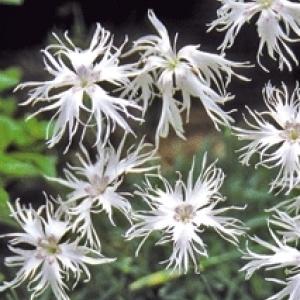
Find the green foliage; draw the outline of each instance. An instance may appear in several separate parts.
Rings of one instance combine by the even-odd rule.
[[[281,287],[264,280],[265,276],[270,278],[275,271],[265,274],[258,272],[248,282],[239,270],[246,262],[241,259],[242,250],[245,246],[246,238],[241,240],[239,249],[225,241],[212,231],[203,232],[203,238],[208,247],[209,257],[199,259],[200,274],[193,274],[193,269],[186,275],[181,275],[164,269],[165,266],[159,263],[171,254],[171,245],[154,246],[160,234],[149,239],[142,248],[138,257],[134,257],[134,253],[139,241],[126,242],[121,238],[129,224],[123,223],[124,219],[116,213],[115,220],[118,227],[112,228],[106,218],[95,218],[102,242],[102,251],[105,255],[119,258],[114,264],[95,266],[91,281],[87,284],[79,286],[71,295],[71,300],[82,300],[86,299],[95,300],[181,300],[185,299],[200,300],[264,300]],[[227,176],[222,189],[222,194],[228,196],[224,205],[247,206],[244,211],[237,211],[235,216],[243,220],[247,227],[252,228],[247,232],[251,235],[257,235],[270,241],[266,221],[267,216],[265,209],[273,206],[283,200],[278,196],[271,195],[268,191],[270,182],[273,175],[271,170],[242,166],[238,161],[238,154],[234,151],[242,146],[228,131],[222,135],[209,137],[203,140],[195,156],[195,177],[199,172],[203,155],[207,150],[209,163],[219,158],[217,165],[223,169]],[[174,155],[173,170],[162,173],[173,183],[177,177],[175,170],[182,172],[185,179],[191,167],[191,157],[179,152]],[[128,176],[126,189],[141,183],[142,177],[138,176]],[[137,199],[132,202],[136,210],[142,208],[141,201]],[[50,293],[41,299],[49,300],[54,297]],[[263,249],[254,247],[250,244],[251,249],[258,251],[263,251]],[[284,278],[284,274],[275,275]],[[231,210],[230,215],[235,214]]]
[[[20,69],[15,67],[12,67],[0,72],[0,92],[1,92],[14,87],[19,83],[21,77],[21,73]],[[14,1],[9,0],[12,2]],[[4,0],[0,0],[2,1]]]
[[[47,127],[47,123],[33,118],[26,121],[23,117],[19,118],[15,117],[17,108],[16,99],[9,97],[0,97],[0,131],[1,135],[0,142],[0,176],[1,180],[0,185],[0,222],[11,224],[8,208],[6,203],[9,198],[5,188],[10,181],[18,178],[24,180],[34,177],[46,175],[49,176],[55,176],[56,172],[55,167],[56,157],[42,154],[44,142],[43,141],[46,134]],[[0,72],[0,91],[3,95],[10,92],[20,81],[21,77],[21,71],[17,68],[10,68]]]
[[[13,225],[15,224],[13,220],[10,216],[10,211],[8,206],[9,196],[5,189],[2,187],[0,187],[0,218],[1,222],[6,222],[4,223]],[[1,279],[1,275],[0,273],[0,277]]]
[[[0,4],[13,5],[22,5],[24,2],[24,0],[0,0]]]

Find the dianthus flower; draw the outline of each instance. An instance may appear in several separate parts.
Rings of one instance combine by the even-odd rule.
[[[25,281],[29,279],[28,290],[32,293],[30,300],[40,296],[50,286],[57,300],[70,300],[66,292],[67,286],[72,274],[75,278],[73,287],[75,288],[83,273],[89,281],[90,273],[86,265],[91,264],[91,265],[111,262],[115,259],[105,258],[99,252],[85,246],[81,246],[78,237],[72,242],[67,235],[70,231],[71,226],[56,213],[49,199],[45,205],[36,210],[31,207],[22,206],[17,199],[15,208],[10,206],[12,215],[23,229],[24,233],[12,233],[3,235],[0,237],[13,237],[9,242],[9,248],[16,256],[7,257],[5,261],[6,265],[12,267],[20,267],[13,280],[9,282],[4,282],[0,287],[0,292],[8,288],[17,287]]]
[[[292,70],[291,59],[298,65],[298,61],[295,55],[288,45],[289,42],[295,42],[299,40],[300,32],[300,4],[285,0],[253,0],[249,1],[239,0],[219,0],[222,4],[221,8],[217,11],[218,18],[209,24],[209,31],[215,28],[219,31],[227,31],[223,42],[219,48],[223,51],[233,45],[236,37],[244,24],[250,21],[254,16],[258,14],[258,18],[256,23],[258,35],[260,39],[257,55],[257,61],[264,70],[268,70],[260,63],[260,58],[263,54],[264,47],[266,47],[269,56],[274,60],[279,60],[279,67],[282,71],[284,65],[290,70]],[[294,32],[298,39],[290,37],[290,32]]]
[[[195,183],[193,183],[193,165],[188,175],[187,184],[182,181],[181,177],[177,180],[174,189],[165,178],[159,176],[165,188],[161,189],[153,186],[147,177],[144,189],[139,192],[141,196],[151,209],[148,211],[141,211],[135,213],[136,224],[131,227],[126,234],[128,239],[143,237],[143,240],[137,250],[138,253],[142,245],[152,232],[162,232],[162,238],[155,244],[161,244],[172,243],[173,251],[169,259],[163,261],[168,263],[167,268],[172,267],[176,271],[187,273],[190,261],[194,264],[195,272],[198,272],[198,264],[196,256],[208,256],[207,251],[207,247],[203,240],[202,234],[206,228],[211,227],[223,238],[232,243],[237,244],[239,236],[244,233],[242,224],[239,220],[231,217],[223,216],[220,214],[237,207],[216,208],[219,203],[224,201],[223,196],[218,192],[224,180],[224,175],[221,169],[216,168],[214,164],[212,164],[206,168],[206,158],[205,156],[201,172]]]
[[[65,204],[69,209],[69,214],[75,217],[72,226],[86,238],[88,244],[95,248],[100,248],[100,241],[97,233],[93,225],[92,215],[104,211],[106,212],[112,224],[115,225],[112,216],[113,208],[118,210],[126,216],[130,221],[131,215],[131,207],[130,203],[125,196],[130,196],[130,193],[118,192],[118,188],[122,182],[125,174],[132,173],[146,172],[157,168],[157,166],[145,166],[146,163],[154,159],[155,151],[151,148],[151,144],[144,143],[143,138],[134,150],[134,145],[128,149],[126,156],[121,157],[125,141],[125,137],[121,142],[117,150],[111,145],[106,146],[102,145],[98,147],[98,153],[96,162],[92,162],[88,152],[84,147],[81,147],[82,155],[78,154],[78,156],[81,166],[73,166],[69,165],[69,169],[65,169],[65,175],[66,179],[56,178],[49,178],[50,180],[55,181],[69,188],[71,191],[67,196],[67,200]]]
[[[124,44],[117,49],[113,44],[113,40],[109,31],[107,31],[98,24],[88,49],[83,50],[74,45],[65,33],[66,44],[55,35],[58,43],[47,47],[43,52],[46,69],[54,79],[42,82],[28,82],[21,84],[18,88],[32,87],[33,88],[29,93],[29,99],[22,104],[34,104],[41,101],[42,106],[34,115],[47,111],[57,110],[50,121],[55,121],[52,136],[48,142],[50,148],[58,143],[67,130],[70,144],[81,123],[84,127],[82,137],[84,136],[86,127],[96,126],[97,132],[96,144],[102,139],[105,141],[117,125],[124,129],[125,132],[133,132],[123,115],[129,118],[137,120],[137,118],[128,110],[132,108],[140,110],[139,106],[134,102],[117,96],[115,92],[116,88],[128,85],[130,81],[129,77],[135,70],[134,65],[120,65],[120,57]],[[85,115],[81,118],[84,111]],[[50,53],[54,50],[54,54]]]
[[[258,153],[261,159],[256,165],[263,165],[269,168],[275,168],[279,169],[278,174],[271,184],[271,190],[277,187],[281,190],[286,188],[288,194],[300,181],[300,112],[299,108],[300,92],[298,84],[291,95],[290,95],[284,82],[281,89],[275,87],[268,83],[263,91],[264,101],[269,110],[261,113],[248,109],[253,119],[253,122],[246,121],[250,129],[235,128],[237,136],[242,140],[250,141],[250,143],[242,148],[241,163],[248,165],[250,159],[254,154]]]
[[[147,108],[151,99],[155,96],[162,97],[162,110],[156,134],[156,144],[160,137],[167,137],[170,125],[179,137],[184,138],[184,132],[181,111],[186,110],[188,121],[191,104],[191,97],[198,98],[202,103],[206,111],[214,123],[215,126],[218,130],[220,124],[228,126],[234,121],[228,112],[226,112],[219,106],[234,98],[226,92],[226,87],[234,75],[241,79],[246,80],[246,78],[235,73],[232,68],[244,67],[247,64],[230,61],[226,59],[224,55],[220,55],[208,53],[199,50],[200,45],[189,45],[184,47],[177,51],[176,46],[176,38],[173,46],[166,28],[155,15],[153,11],[149,9],[148,18],[159,35],[148,35],[135,41],[133,49],[130,51],[140,53],[141,70],[139,76],[136,77],[127,88],[127,92],[138,98],[137,94],[140,93],[140,99],[144,102],[143,107]],[[177,92],[182,94],[182,103],[177,98]]]
[[[240,270],[242,271],[246,271],[246,278],[249,279],[253,274],[253,273],[262,268],[269,270],[281,268],[285,268],[285,274],[288,274],[286,281],[273,278],[269,278],[266,280],[275,282],[285,286],[283,289],[274,295],[270,296],[267,300],[279,300],[283,299],[296,300],[300,298],[300,275],[299,270],[300,256],[300,252],[296,247],[294,241],[294,236],[298,233],[291,234],[294,230],[293,226],[287,225],[292,219],[284,213],[277,211],[277,214],[275,222],[271,222],[281,227],[285,230],[277,232],[283,235],[281,240],[277,237],[273,231],[269,228],[270,232],[275,244],[273,244],[256,237],[251,238],[254,242],[272,252],[271,254],[260,254],[254,252],[247,247],[247,251],[243,258],[250,261]],[[293,246],[288,245],[288,242],[293,242]],[[286,235],[289,230],[290,234]]]
[[[300,237],[300,215],[297,215],[293,217],[291,217],[288,213],[275,209],[275,213],[270,221],[270,223],[277,226],[281,228],[281,229],[277,231],[284,239],[285,241],[290,242],[297,241]]]

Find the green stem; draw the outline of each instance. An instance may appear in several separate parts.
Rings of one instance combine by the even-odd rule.
[[[217,298],[212,289],[205,276],[201,273],[200,276],[203,282],[206,289],[211,300],[217,300]]]

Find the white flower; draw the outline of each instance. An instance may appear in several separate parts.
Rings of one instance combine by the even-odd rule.
[[[266,268],[267,270],[284,267],[291,266],[297,266],[300,261],[300,252],[296,248],[288,246],[285,241],[281,242],[271,229],[269,229],[272,237],[277,245],[273,245],[257,237],[250,238],[255,242],[260,245],[272,251],[272,254],[259,254],[252,251],[247,247],[247,252],[243,258],[250,261],[240,271],[246,271],[246,278],[248,279],[252,276],[254,272],[261,268]]]
[[[263,90],[264,101],[268,108],[268,111],[260,113],[248,109],[254,121],[252,123],[245,119],[251,129],[245,129],[235,128],[237,135],[240,139],[249,141],[251,142],[240,150],[245,153],[241,155],[242,163],[248,165],[249,161],[253,154],[259,153],[260,157],[260,162],[256,165],[263,165],[269,168],[277,167],[279,170],[278,174],[271,185],[271,190],[278,186],[281,190],[286,188],[288,194],[300,181],[300,114],[299,110],[300,90],[298,84],[290,96],[284,83],[281,89],[274,87],[269,82]]]
[[[271,223],[281,228],[281,229],[276,231],[288,242],[297,241],[300,237],[300,215],[295,215],[297,216],[292,217],[288,214],[285,212],[280,211],[277,209],[275,209],[276,215],[275,213],[273,217],[270,221],[270,224]]]
[[[130,196],[130,193],[121,193],[117,191],[123,180],[124,175],[128,173],[137,173],[150,171],[157,168],[157,166],[143,166],[154,159],[155,151],[151,149],[151,145],[144,143],[143,138],[136,148],[132,146],[129,148],[125,157],[121,158],[126,136],[121,142],[116,151],[111,145],[98,147],[98,153],[96,163],[92,162],[86,149],[81,146],[82,154],[78,156],[81,166],[70,166],[64,171],[66,179],[54,178],[49,178],[50,180],[55,181],[67,187],[72,190],[67,197],[67,204],[69,207],[69,213],[74,216],[73,226],[82,236],[86,238],[88,244],[95,248],[100,248],[100,241],[97,233],[93,225],[92,214],[98,213],[102,211],[106,212],[112,224],[114,225],[112,217],[112,209],[115,208],[125,215],[130,222],[131,214],[131,205],[125,196]]]
[[[189,45],[184,47],[177,51],[176,46],[176,37],[173,47],[166,28],[158,19],[152,10],[148,10],[148,18],[159,35],[148,35],[137,40],[134,45],[132,52],[140,52],[142,68],[140,75],[128,86],[127,92],[136,97],[138,92],[140,92],[140,98],[144,103],[143,107],[147,108],[149,102],[154,95],[154,91],[158,90],[158,96],[162,97],[162,111],[156,135],[156,140],[158,143],[159,137],[166,137],[169,132],[169,127],[172,126],[178,136],[184,139],[184,131],[182,122],[181,111],[186,110],[188,121],[191,102],[191,97],[196,97],[201,101],[204,107],[217,129],[219,124],[229,126],[233,120],[231,116],[219,106],[234,98],[226,92],[226,86],[231,81],[231,77],[234,75],[241,79],[247,79],[236,74],[232,68],[244,67],[246,63],[239,63],[228,60],[222,55],[218,55],[204,52],[199,50],[200,45]],[[175,95],[177,91],[181,93],[183,101],[179,102]]]
[[[9,242],[9,248],[16,256],[7,257],[5,261],[7,266],[14,267],[20,267],[13,280],[9,282],[4,282],[0,289],[1,292],[8,288],[17,287],[25,281],[29,279],[28,290],[32,293],[30,299],[34,299],[40,295],[50,286],[57,300],[68,300],[69,298],[66,293],[67,283],[70,279],[70,275],[74,276],[74,287],[78,282],[83,273],[89,280],[90,274],[86,264],[99,264],[111,262],[115,259],[104,258],[100,253],[85,246],[80,246],[78,237],[75,241],[66,240],[66,235],[70,230],[70,224],[60,219],[54,210],[52,205],[47,198],[47,203],[36,211],[31,207],[21,206],[18,200],[17,200],[15,209],[10,205],[12,215],[23,229],[24,233],[12,233],[1,236],[4,237],[13,237]]]
[[[298,215],[300,211],[300,196],[298,196],[293,198],[282,202],[276,206],[272,209],[269,210],[271,211],[275,209],[282,208],[286,209],[284,210],[291,213],[296,213],[294,214]],[[299,188],[299,186],[294,187],[297,188]]]
[[[144,192],[141,188],[140,194],[151,209],[150,211],[141,211],[136,213],[137,223],[130,228],[126,234],[127,238],[131,239],[139,237],[144,237],[140,245],[137,250],[137,255],[142,245],[152,232],[157,231],[162,232],[162,239],[155,244],[163,244],[171,242],[173,246],[173,251],[170,257],[164,262],[168,262],[167,268],[172,266],[180,272],[187,273],[189,262],[191,259],[197,273],[197,255],[207,256],[207,247],[200,235],[207,227],[211,227],[223,238],[235,244],[238,242],[238,236],[244,233],[240,221],[234,218],[230,217],[221,216],[221,213],[237,207],[216,208],[217,205],[224,200],[219,191],[224,179],[224,175],[221,169],[216,168],[214,164],[212,164],[206,168],[206,155],[204,158],[201,172],[195,183],[193,183],[193,173],[194,165],[189,173],[186,186],[181,178],[177,179],[174,189],[167,180],[159,176],[165,188],[160,189],[151,185],[147,177]]]
[[[273,60],[277,60],[276,55],[279,60],[279,68],[282,70],[285,64],[290,71],[292,68],[290,58],[298,65],[298,61],[295,55],[286,43],[299,41],[289,36],[292,31],[298,38],[300,35],[300,4],[285,0],[253,0],[245,2],[244,0],[219,0],[222,4],[221,8],[217,11],[218,17],[216,20],[209,24],[209,31],[215,28],[219,31],[227,31],[223,42],[219,48],[223,51],[227,48],[230,48],[234,43],[235,39],[243,25],[248,22],[257,14],[259,15],[256,23],[258,35],[260,39],[257,55],[257,60],[261,67],[267,71],[267,69],[261,65],[260,58],[263,54],[264,47],[266,47],[268,54]]]
[[[18,88],[33,87],[29,94],[29,99],[23,104],[34,104],[40,101],[43,105],[34,115],[47,111],[57,110],[50,121],[55,121],[52,138],[48,141],[50,147],[54,146],[62,137],[67,129],[69,137],[69,145],[77,130],[80,123],[84,125],[82,136],[84,136],[86,127],[96,126],[97,130],[97,135],[96,144],[100,141],[103,135],[105,141],[117,124],[127,132],[133,132],[122,114],[131,119],[139,120],[128,110],[132,108],[140,110],[140,108],[134,101],[130,101],[117,96],[113,91],[120,87],[128,85],[130,81],[129,77],[135,70],[134,65],[120,65],[120,57],[123,45],[118,49],[113,44],[113,40],[109,32],[105,30],[98,24],[95,32],[88,49],[83,50],[75,46],[66,34],[66,45],[56,36],[59,44],[50,46],[43,51],[46,69],[53,78],[52,80],[41,82],[29,82],[21,84]],[[50,51],[55,49],[54,56]]]
[[[259,245],[264,247],[267,249],[272,251],[272,254],[259,254],[252,251],[247,247],[247,252],[243,258],[247,260],[251,260],[240,271],[246,271],[246,278],[249,279],[253,274],[253,273],[259,269],[264,268],[267,270],[290,267],[289,274],[294,274],[299,272],[300,255],[300,251],[293,247],[287,245],[286,240],[280,241],[273,231],[269,228],[272,237],[275,242],[275,245],[265,241],[257,237],[251,238],[254,241]],[[298,300],[300,296],[300,274],[297,274],[284,281],[273,278],[268,278],[267,280],[282,284],[287,286],[284,289],[278,293],[268,298],[267,300],[279,300],[289,296],[289,300]]]
[[[279,300],[289,297],[288,300],[298,300],[300,297],[300,274],[296,274],[296,275],[289,277],[286,282],[284,282],[276,280],[269,279],[269,281],[272,281],[282,284],[287,286],[279,292],[272,296],[267,299],[268,300]]]

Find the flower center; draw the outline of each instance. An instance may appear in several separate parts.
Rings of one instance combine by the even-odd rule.
[[[80,86],[83,88],[87,87],[89,84],[94,82],[94,76],[92,70],[91,70],[85,66],[81,65],[77,70],[77,75],[80,81]]]
[[[109,177],[107,176],[101,177],[97,175],[94,175],[90,181],[90,186],[86,188],[86,190],[89,194],[93,196],[97,196],[103,194],[105,191],[109,183]]]
[[[285,126],[284,135],[285,138],[292,142],[295,142],[300,140],[300,123],[293,123],[287,122]]]
[[[60,253],[60,249],[57,240],[52,236],[51,235],[48,239],[42,240],[39,242],[39,246],[48,254],[50,255],[54,255]]]
[[[181,205],[180,205],[175,208],[175,212],[174,219],[179,222],[188,223],[192,221],[196,214],[193,206],[192,205],[188,205],[185,204]]]
[[[170,58],[169,60],[168,58],[167,64],[167,68],[172,71],[174,71],[178,65],[178,64],[180,61],[176,58]]]
[[[258,0],[258,2],[262,7],[266,9],[267,8],[271,7],[274,1],[275,0]]]

